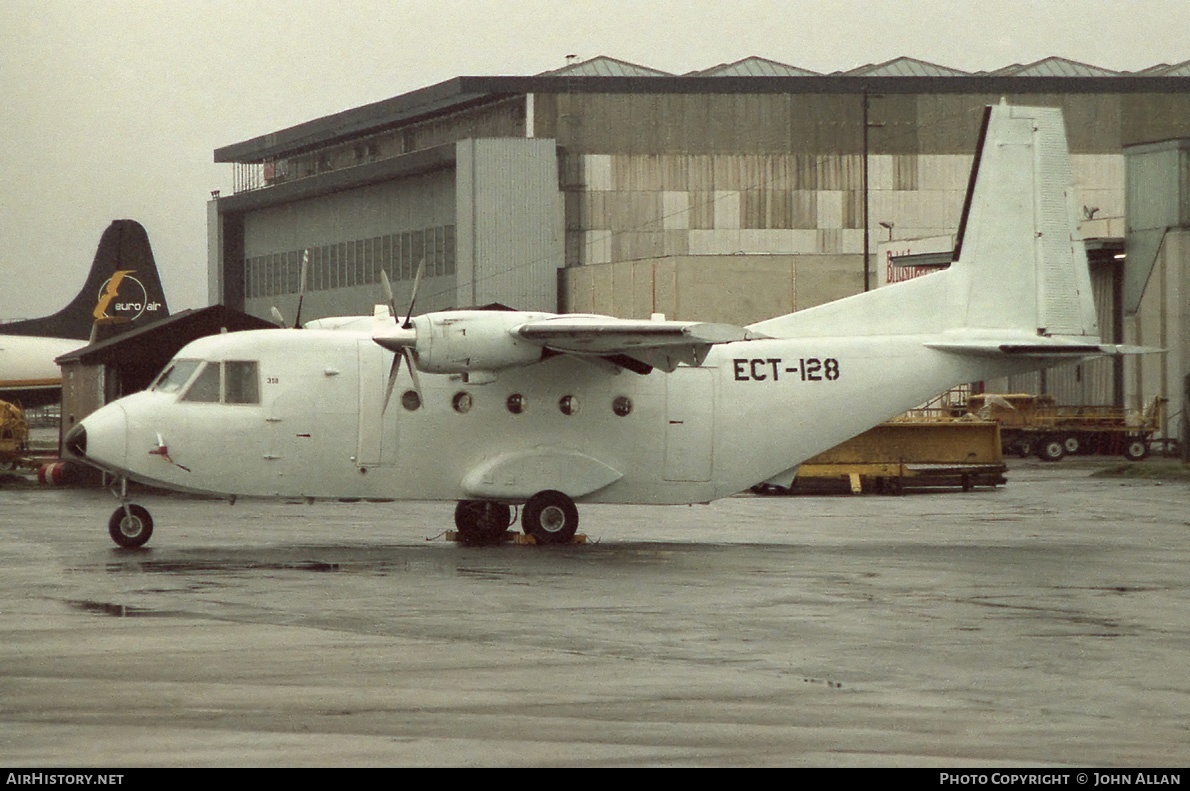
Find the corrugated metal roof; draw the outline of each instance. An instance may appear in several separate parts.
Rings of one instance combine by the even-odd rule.
[[[881,90],[899,93],[930,92],[957,93],[971,91],[1002,94],[1018,89],[1012,83],[1019,78],[1033,93],[1185,91],[1190,75],[1190,60],[1164,69],[1165,64],[1134,73],[1113,71],[1056,57],[1026,65],[1016,64],[992,71],[970,73],[907,57],[828,74],[819,74],[763,58],[753,57],[680,76],[613,58],[602,56],[535,76],[515,77],[459,77],[391,98],[319,118],[214,150],[215,162],[258,163],[397,127],[409,121],[500,100],[504,96],[525,93],[571,91],[594,92],[758,92],[831,92],[850,93],[868,89],[869,77],[884,80]]]
[[[1155,76],[1190,76],[1190,60],[1178,64],[1170,65],[1164,65],[1164,68],[1157,70],[1155,66],[1153,71],[1138,72],[1138,73],[1151,74]]]
[[[870,64],[840,73],[847,76],[877,76],[920,77],[941,76],[945,77],[966,76],[970,73],[909,57],[900,57],[878,64]]]
[[[1103,77],[1120,76],[1120,72],[1107,69],[1055,56],[1043,59],[1030,64],[1012,66],[991,73],[997,75],[1032,77]]]
[[[754,56],[727,64],[722,64],[703,70],[695,71],[683,76],[728,77],[771,77],[794,76],[821,76],[815,72],[764,58]]]
[[[1160,75],[1173,67],[1167,63],[1162,63],[1139,70],[1130,73],[1134,75],[1153,76]]]
[[[583,76],[606,77],[647,77],[651,76],[664,77],[674,76],[673,74],[605,56],[599,56],[585,61],[568,65],[559,69],[545,72],[537,76]]]

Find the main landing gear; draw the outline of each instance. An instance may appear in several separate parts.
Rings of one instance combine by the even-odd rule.
[[[112,486],[112,493],[121,500],[121,504],[111,515],[108,526],[110,536],[117,545],[126,549],[134,549],[142,546],[152,537],[153,521],[149,512],[141,505],[129,502],[127,498],[127,479],[119,478],[117,486]]]
[[[522,530],[539,544],[566,544],[571,542],[576,534],[578,525],[578,513],[574,501],[564,493],[554,490],[545,490],[530,497],[523,507],[521,516]],[[458,502],[455,511],[455,522],[461,542],[470,545],[489,545],[503,542],[507,529],[512,523],[510,506],[493,501],[465,500]]]

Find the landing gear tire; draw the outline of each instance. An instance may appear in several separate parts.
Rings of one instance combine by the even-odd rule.
[[[124,506],[118,507],[112,514],[109,520],[109,535],[116,544],[123,548],[129,549],[141,547],[150,539],[153,531],[153,520],[147,509],[137,504],[129,504],[126,511]]]
[[[491,501],[477,500],[465,500],[457,502],[454,518],[461,542],[466,544],[479,546],[496,544],[503,540],[511,521],[511,508],[507,505]]]
[[[1140,461],[1146,458],[1149,454],[1149,447],[1146,441],[1140,437],[1130,437],[1126,439],[1123,457],[1130,461]]]
[[[531,536],[540,544],[569,544],[577,532],[578,522],[578,511],[572,499],[563,493],[555,490],[547,490],[538,493],[529,498],[522,510],[522,526],[525,534]]]
[[[1041,444],[1038,450],[1039,458],[1044,461],[1053,462],[1060,461],[1066,454],[1066,449],[1062,439],[1055,437],[1047,437]]]

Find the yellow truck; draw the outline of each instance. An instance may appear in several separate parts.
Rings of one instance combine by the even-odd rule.
[[[1155,398],[1142,410],[1100,405],[1078,406],[1059,406],[1052,396],[1024,394],[985,394],[970,395],[967,412],[999,423],[1004,452],[1017,454],[1022,458],[1035,455],[1045,461],[1058,461],[1069,454],[1079,453],[1123,456],[1130,461],[1138,461],[1148,456],[1155,433],[1161,424],[1165,399]]]

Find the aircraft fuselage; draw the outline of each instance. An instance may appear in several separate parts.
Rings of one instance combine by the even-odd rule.
[[[536,491],[553,488],[585,502],[678,504],[714,500],[767,479],[857,433],[861,428],[905,411],[951,385],[987,374],[986,363],[976,371],[969,358],[928,349],[913,339],[869,337],[747,341],[715,347],[700,367],[681,366],[671,374],[610,373],[596,364],[565,354],[530,366],[501,370],[489,384],[467,384],[457,375],[420,375],[420,398],[403,371],[386,408],[385,396],[392,355],[360,332],[267,329],[201,339],[180,352],[178,360],[257,362],[259,403],[196,402],[156,389],[130,396],[89,417],[89,460],[143,481],[172,488],[233,496],[523,501]]]

